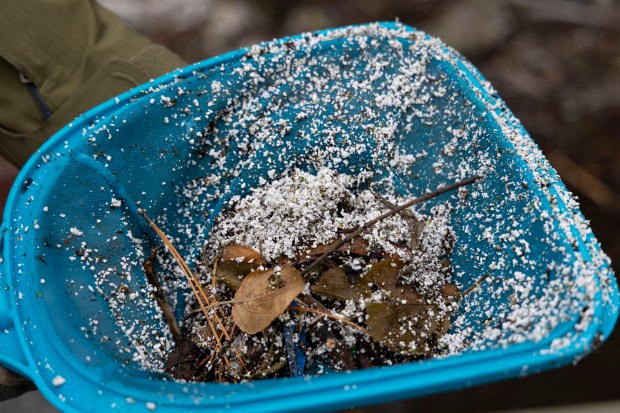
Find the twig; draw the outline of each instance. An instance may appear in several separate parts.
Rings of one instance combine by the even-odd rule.
[[[241,365],[247,373],[249,371],[247,366],[243,360],[242,356],[234,343],[232,345],[233,350],[235,353]]]
[[[146,214],[142,209],[138,211],[160,237],[170,251],[180,267],[197,299],[199,305],[219,346],[222,345],[217,333],[217,331],[205,306],[207,303],[211,304],[211,301],[205,292],[196,276],[193,273],[178,251],[167,237],[151,219]],[[224,326],[219,316],[214,312],[214,317],[227,337],[229,338]]]
[[[161,309],[164,317],[169,327],[174,340],[178,342],[181,336],[180,329],[177,323],[170,306],[162,289],[158,278],[155,272],[153,263],[156,256],[154,251],[149,258],[143,262],[143,266],[147,281],[155,288],[154,295]]]
[[[354,231],[330,247],[328,251],[327,251],[308,266],[301,271],[302,276],[310,272],[315,267],[328,257],[332,253],[346,243],[349,242],[371,226],[384,219],[400,212],[405,209],[438,196],[442,194],[479,181],[483,177],[478,176],[474,177],[468,178],[456,183],[439,188],[432,192],[427,193],[398,206],[383,214],[365,223]]]
[[[417,249],[419,245],[419,240],[421,233],[420,222],[416,216],[409,210],[405,209],[400,212],[408,226],[410,231],[410,245],[413,249]],[[373,190],[371,191],[375,198],[385,205],[387,208],[392,209],[396,208],[397,206],[388,200],[379,193]]]
[[[319,314],[323,316],[327,317],[333,320],[343,323],[360,331],[366,334],[370,334],[368,330],[350,321],[343,317],[337,316],[333,314],[316,309],[304,307],[290,306],[288,310]]]
[[[269,374],[274,373],[281,369],[287,365],[287,361],[285,360],[280,360],[280,361],[269,367],[254,373],[249,377],[252,379],[262,377],[263,377]]]
[[[473,291],[481,285],[486,279],[490,277],[490,274],[486,274],[481,277],[463,292],[460,294],[462,298],[463,297],[467,295]]]
[[[375,198],[386,206],[387,208],[392,209],[396,208],[397,206],[390,201],[374,190],[371,190],[371,192]],[[415,219],[415,216],[408,210],[404,210],[400,212],[403,216],[408,218]]]
[[[213,268],[211,273],[212,281],[212,289],[214,290],[217,288],[216,277],[218,265],[219,257],[219,249],[216,253],[215,259],[214,261]]]

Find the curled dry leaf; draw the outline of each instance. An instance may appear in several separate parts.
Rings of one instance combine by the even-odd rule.
[[[234,297],[234,303],[232,313],[235,322],[241,330],[249,334],[255,334],[267,328],[271,323],[275,319],[287,309],[293,299],[303,291],[305,284],[300,272],[292,267],[284,267],[277,273],[272,269],[261,271],[253,271],[243,279]]]
[[[250,263],[257,265],[260,265],[264,263],[264,261],[260,253],[253,249],[237,244],[231,244],[226,246],[222,258],[222,262],[232,261]]]

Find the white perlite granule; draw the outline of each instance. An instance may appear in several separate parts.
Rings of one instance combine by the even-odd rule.
[[[55,387],[59,387],[63,385],[66,381],[67,380],[63,377],[59,375],[58,375],[53,378],[52,383]]]

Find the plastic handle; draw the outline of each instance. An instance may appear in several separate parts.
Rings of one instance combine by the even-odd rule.
[[[4,240],[7,230],[4,228],[0,227],[0,295],[0,332],[13,326],[13,319],[11,315],[11,311],[9,289],[6,272],[6,266],[4,258]]]
[[[30,376],[30,371],[27,360],[23,351],[14,323],[14,310],[10,301],[11,288],[7,279],[7,265],[4,253],[5,237],[7,236],[5,228],[0,228],[0,364],[16,372],[25,376]]]

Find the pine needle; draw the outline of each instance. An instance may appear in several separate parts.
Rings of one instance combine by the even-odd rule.
[[[211,304],[211,301],[203,289],[198,279],[193,273],[176,248],[163,232],[146,214],[143,209],[139,211],[139,212],[159,236],[172,254],[188,282],[208,323],[213,335],[217,342],[218,346],[222,345],[218,335],[218,333],[206,307]],[[214,317],[222,330],[229,339],[229,337],[219,316],[214,313]]]

